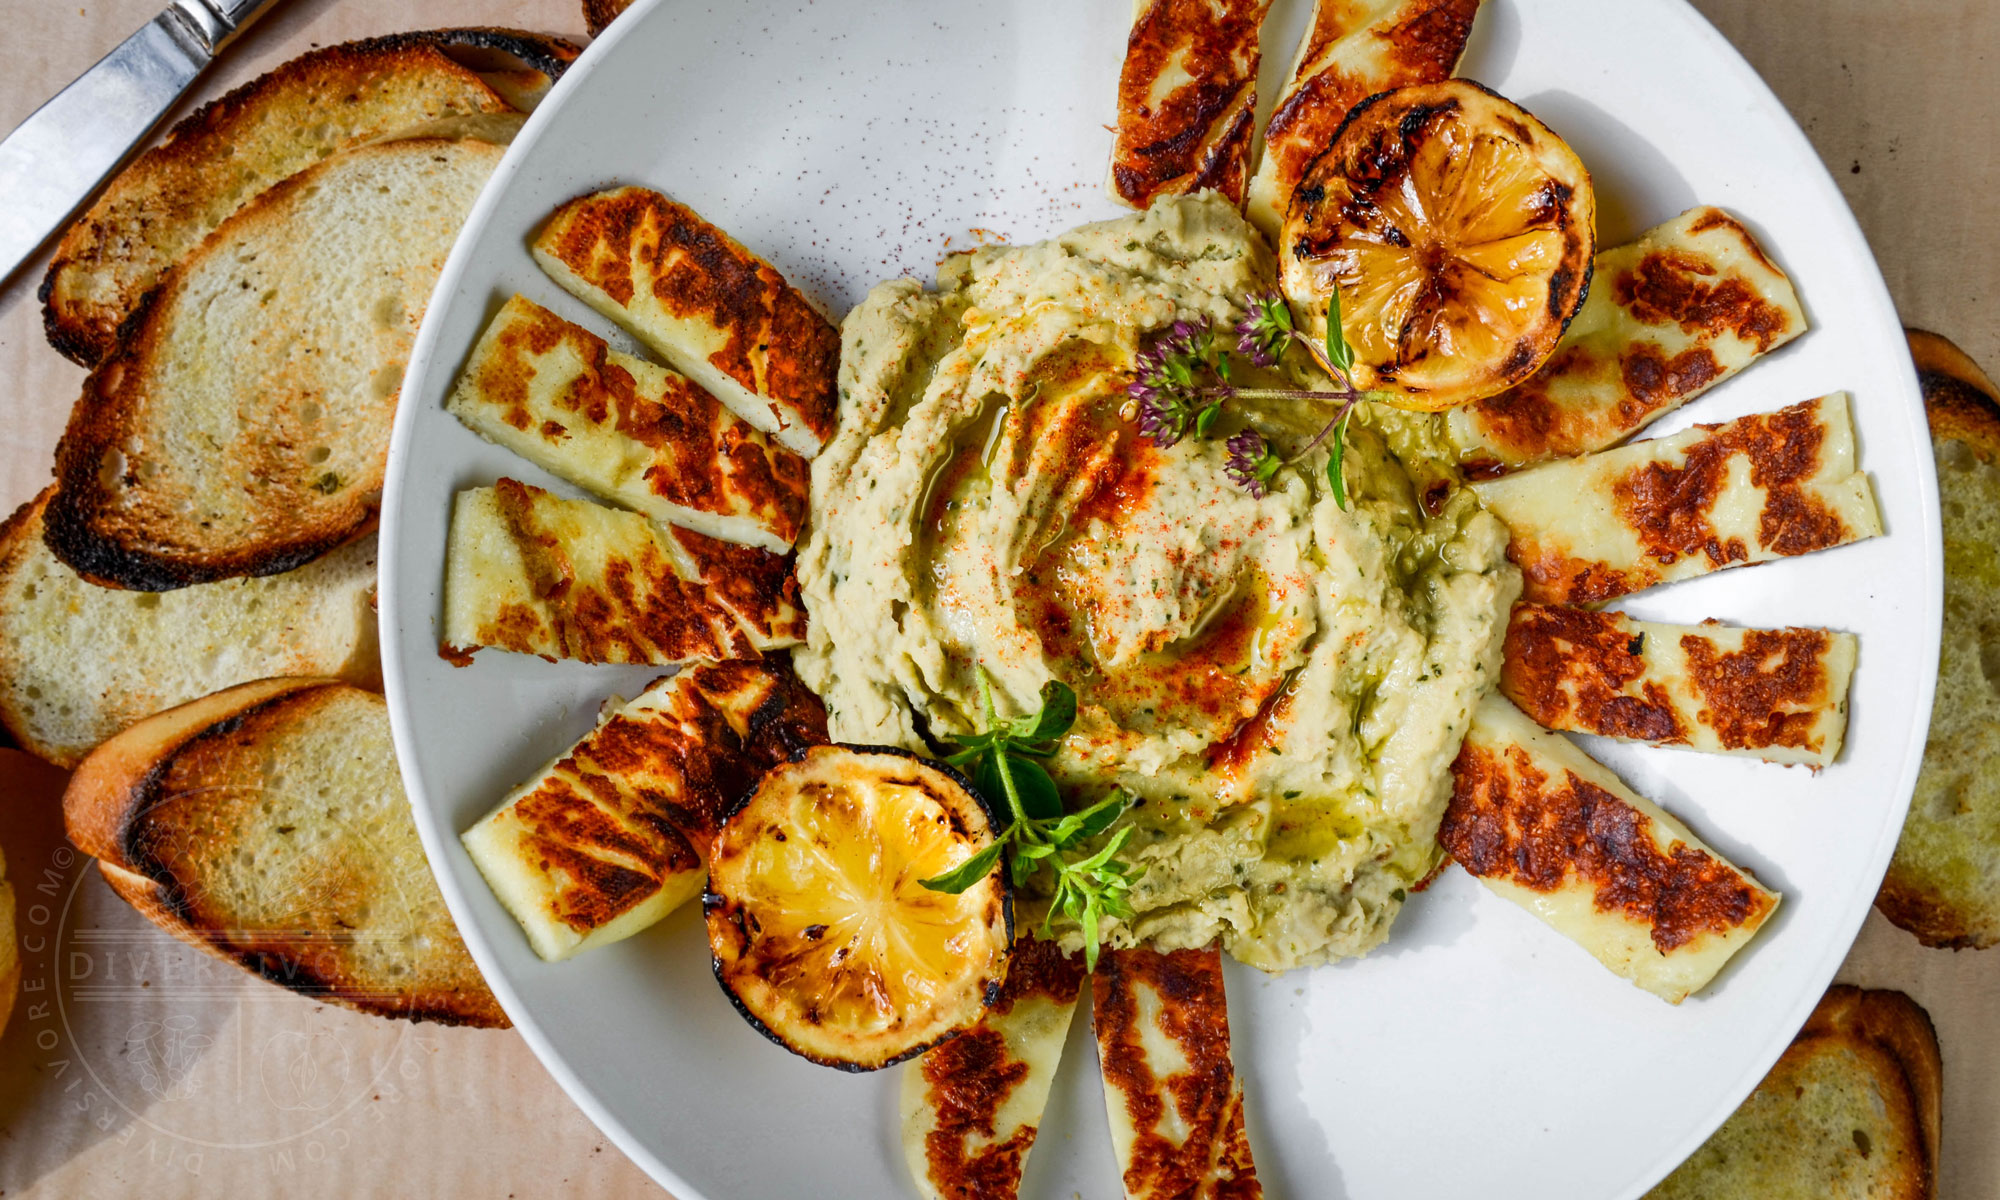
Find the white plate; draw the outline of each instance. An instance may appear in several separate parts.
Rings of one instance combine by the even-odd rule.
[[[1455,871],[1410,905],[1387,946],[1361,961],[1274,978],[1230,967],[1232,1022],[1259,1172],[1275,1197],[1634,1197],[1699,1144],[1768,1068],[1830,980],[1877,889],[1914,783],[1933,690],[1940,607],[1940,538],[1929,444],[1898,323],[1865,243],[1824,168],[1784,110],[1729,45],[1677,0],[1487,0],[1462,72],[1514,97],[1573,143],[1596,177],[1605,246],[1701,201],[1741,213],[1792,274],[1815,328],[1655,432],[1849,389],[1889,536],[1803,559],[1727,573],[1634,598],[1646,618],[1833,626],[1862,636],[1847,752],[1825,773],[1595,743],[1589,749],[1786,897],[1774,923],[1708,992],[1674,1009],[1608,974],[1577,948]],[[979,4],[782,2],[714,6],[664,0],[626,15],[580,59],[513,146],[446,269],[415,351],[392,445],[382,564],[382,632],[397,745],[418,825],[460,929],[500,1000],[551,1072],[616,1143],[679,1197],[913,1196],[897,1143],[896,1072],[856,1077],[808,1065],[763,1039],[737,1016],[712,980],[695,905],[625,943],[556,966],[540,962],[477,875],[455,836],[583,730],[607,693],[631,694],[653,671],[558,664],[489,651],[461,670],[436,656],[443,550],[451,493],[505,474],[560,485],[461,427],[441,406],[456,372],[494,306],[516,289],[608,333],[534,268],[524,242],[557,202],[615,181],[653,185],[719,222],[837,313],[892,274],[927,275],[944,250],[988,235],[1031,241],[1115,212],[1101,193],[1128,0],[1017,0]],[[1029,1171],[1028,1197],[1119,1194],[1092,1054],[1081,1020]],[[1290,41],[1270,41],[1265,86],[1291,58]],[[1296,29],[1303,4],[1280,4],[1279,20]]]

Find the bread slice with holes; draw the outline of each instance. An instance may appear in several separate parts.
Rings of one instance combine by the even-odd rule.
[[[469,118],[506,118],[532,103],[579,51],[563,40],[507,29],[448,29],[395,34],[313,50],[226,94],[180,121],[165,140],[120,172],[93,206],[63,236],[41,288],[46,333],[54,348],[85,366],[95,365],[115,349],[120,327],[170,269],[235,212],[272,186],[338,151]]]
[[[1992,766],[2000,756],[2000,550],[2000,389],[1963,352],[1940,336],[1912,330],[1909,336],[1921,383],[1935,451],[1944,538],[1944,612],[1938,686],[1921,772],[1897,849],[1876,901],[1884,914],[1928,945],[1958,949],[1990,947],[2000,942],[2000,775]]]
[[[1903,993],[1841,986],[1831,988],[1793,1042],[1754,1092],[1708,1141],[1647,1196],[1647,1200],[1935,1200],[1941,1121],[1942,1063],[1934,1030],[1925,1011]]]
[[[84,581],[50,553],[43,540],[42,515],[51,493],[46,491],[0,526],[0,723],[30,752],[58,766],[73,767],[96,745],[145,716],[239,683],[280,675],[330,675],[373,689],[380,683],[373,603],[376,557],[375,538],[365,536],[289,573],[258,579],[227,580],[159,594],[101,588]]]
[[[57,450],[58,491],[45,512],[45,537],[57,556],[88,580],[106,586],[159,591],[222,579],[289,571],[371,528],[378,512],[392,418],[421,313],[464,218],[504,150],[485,140],[423,138],[374,144],[335,155],[258,196],[169,274],[117,352],[89,377]]]
[[[101,745],[76,771],[62,801],[68,834],[77,847],[96,858],[108,884],[148,918],[187,942],[301,994],[376,1015],[495,1027],[508,1023],[461,941],[429,869],[403,792],[383,697],[335,680],[292,678],[247,683],[150,717]]]

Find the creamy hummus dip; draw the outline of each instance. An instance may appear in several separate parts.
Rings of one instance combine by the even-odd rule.
[[[1189,948],[1217,939],[1237,959],[1273,972],[1364,952],[1380,942],[1407,894],[1438,862],[1435,837],[1468,714],[1497,676],[1506,614],[1519,589],[1503,526],[1425,460],[1416,419],[1385,410],[1359,412],[1348,433],[1349,512],[1329,494],[1323,447],[1255,498],[1224,475],[1226,437],[1254,426],[1284,454],[1305,445],[1329,413],[1303,401],[1227,412],[1209,436],[1158,449],[1140,435],[1126,387],[1137,350],[1177,320],[1206,315],[1228,328],[1244,295],[1274,286],[1272,253],[1228,202],[1209,192],[1029,246],[987,248],[945,261],[935,290],[909,278],[881,284],[844,320],[838,429],[813,466],[809,533],[798,566],[811,626],[797,669],[827,703],[836,739],[930,750],[981,727],[976,663],[990,674],[1004,716],[1032,710],[1043,682],[1059,678],[1078,693],[1079,720],[1048,767],[1075,808],[1123,787],[1136,797],[1127,855],[1146,868],[1131,894],[1135,919],[1106,927],[1110,944]],[[1288,378],[1239,371],[1238,382],[1295,388]],[[1034,896],[1023,896],[1023,920],[1041,919]]]

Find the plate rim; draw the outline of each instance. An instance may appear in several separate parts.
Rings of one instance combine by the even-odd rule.
[[[472,902],[447,858],[461,846],[416,771],[408,687],[399,653],[401,558],[394,550],[403,522],[404,481],[409,477],[416,404],[402,402],[432,390],[424,386],[438,368],[441,317],[475,258],[474,252],[509,185],[533,159],[545,129],[594,74],[601,60],[673,0],[640,0],[589,44],[528,117],[470,210],[424,309],[424,317],[411,351],[390,438],[379,528],[383,544],[378,559],[378,632],[384,688],[400,775],[427,861],[463,941],[509,1020],[570,1100],[642,1171],[681,1200],[714,1200],[687,1181],[602,1100],[594,1087],[559,1053],[500,965],[500,957],[472,912]],[[1650,0],[1659,15],[1680,20],[1718,63],[1760,100],[1777,136],[1790,139],[1811,167],[1792,182],[1816,193],[1831,230],[1869,265],[1868,276],[1847,281],[1854,294],[1887,329],[1904,330],[1876,257],[1829,168],[1792,113],[1751,64],[1689,0]],[[1837,973],[1867,917],[1900,836],[1901,820],[1884,825],[1870,856],[1865,900],[1845,899],[1853,910],[1831,925],[1843,935],[1827,941],[1812,969],[1822,986],[1790,1003],[1786,1027],[1800,1029]],[[1638,1182],[1611,1200],[1636,1200],[1695,1152],[1740,1105],[1791,1043],[1789,1037],[1765,1049],[1723,1093],[1728,1098],[1636,1177]],[[1932,631],[1932,655],[1917,681],[1917,706],[1926,727],[1935,701],[1942,615],[1942,543],[1926,538],[1927,568],[1919,622]],[[1920,520],[1928,531],[1941,528],[1933,459],[1918,453]],[[1919,445],[1929,442],[1914,364],[1904,363],[1904,415],[1924,430]],[[1906,815],[1922,765],[1921,752],[1907,756],[1898,786],[1898,816]],[[428,629],[436,614],[423,613],[419,620]]]

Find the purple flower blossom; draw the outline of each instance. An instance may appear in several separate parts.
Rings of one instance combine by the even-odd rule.
[[[1254,430],[1246,430],[1228,439],[1225,445],[1230,455],[1225,466],[1225,472],[1233,482],[1247,490],[1254,497],[1262,499],[1266,494],[1268,483],[1282,465],[1282,461],[1271,448],[1261,434]]]
[[[1243,302],[1247,315],[1234,327],[1239,336],[1237,350],[1257,366],[1268,368],[1276,365],[1290,341],[1296,336],[1289,307],[1282,295],[1275,291],[1248,294]]]

